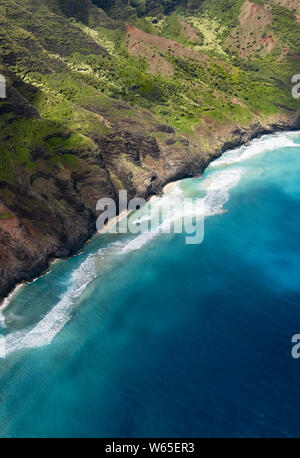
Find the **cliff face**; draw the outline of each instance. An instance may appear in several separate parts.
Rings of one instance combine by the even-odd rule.
[[[296,44],[286,30],[286,21],[292,27],[297,27],[297,17],[294,11],[284,9],[284,26],[278,19],[278,10],[269,10],[269,2],[254,6],[265,9],[271,20],[259,29],[261,34],[271,34],[276,46],[270,49],[249,45],[246,54],[239,48],[229,50],[238,31],[242,31],[245,6],[252,2],[232,1],[231,16],[226,16],[220,1],[217,8],[214,0],[201,2],[201,10],[195,10],[196,2],[121,2],[124,7],[120,13],[120,1],[71,2],[66,0],[32,1],[2,0],[0,7],[0,72],[7,77],[7,98],[0,101],[0,299],[18,282],[31,279],[46,269],[51,258],[68,256],[80,248],[95,230],[96,202],[102,197],[116,197],[119,189],[128,189],[129,195],[146,197],[160,192],[167,181],[200,174],[209,161],[227,148],[237,146],[262,133],[280,129],[300,127],[299,103],[291,97],[290,86],[291,74],[300,73],[299,57],[295,51]],[[171,15],[164,15],[170,9]]]

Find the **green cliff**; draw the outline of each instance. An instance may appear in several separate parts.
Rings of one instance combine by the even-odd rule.
[[[51,258],[67,256],[76,251],[95,231],[96,201],[103,196],[116,197],[119,189],[127,188],[130,195],[148,196],[159,192],[168,181],[200,173],[210,160],[226,148],[241,144],[256,135],[278,129],[299,128],[299,101],[291,97],[291,77],[300,72],[300,8],[297,0],[202,0],[14,0],[0,0],[0,71],[7,79],[7,98],[0,100],[0,297],[4,296],[17,282],[30,279],[46,268]]]

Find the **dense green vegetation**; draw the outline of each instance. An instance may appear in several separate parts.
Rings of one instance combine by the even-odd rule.
[[[83,134],[88,147],[92,147],[91,138],[106,136],[111,130],[111,123],[119,117],[134,116],[133,112],[118,110],[113,100],[126,101],[129,105],[148,109],[162,122],[168,122],[179,132],[193,135],[195,126],[211,120],[215,127],[233,122],[246,127],[259,115],[262,121],[285,109],[292,110],[297,108],[297,102],[290,97],[291,74],[300,73],[300,25],[296,20],[294,12],[272,1],[257,0],[256,5],[271,7],[274,22],[266,27],[265,36],[271,31],[278,40],[276,49],[265,55],[257,51],[245,59],[225,46],[225,40],[239,26],[239,15],[245,0],[205,0],[196,8],[197,2],[156,1],[132,0],[128,2],[94,0],[94,5],[88,0],[38,0],[2,0],[0,8],[1,48],[0,63],[4,72],[10,71],[10,79],[14,86],[19,79],[26,83],[16,88],[39,112],[44,119],[23,119],[2,108],[1,125],[2,148],[1,153],[1,179],[13,179],[16,165],[33,173],[37,165],[32,151],[39,149],[45,153],[50,168],[55,162],[65,166],[76,166],[76,158],[67,151],[81,150]],[[167,49],[142,42],[146,50],[144,56],[135,54],[129,46],[130,37],[126,33],[126,21],[155,36],[171,40],[200,55],[178,52],[171,46]],[[169,76],[151,69],[151,60],[160,57],[173,71]],[[67,129],[76,133],[67,137],[61,134]],[[254,41],[264,37],[252,37]],[[58,149],[64,154],[57,154]]]
[[[0,0],[0,71],[7,79],[7,98],[0,101],[0,298],[7,294],[15,284],[33,277],[46,268],[49,258],[69,256],[90,237],[95,227],[96,203],[102,196],[116,198],[119,189],[127,189],[130,197],[139,196],[147,197],[160,192],[165,183],[184,177],[197,175],[222,149],[235,146],[257,134],[277,128],[293,128],[299,120],[299,101],[291,97],[291,76],[300,73],[299,38],[299,12],[285,6],[298,5],[295,0]]]
[[[290,48],[295,54],[299,55],[300,45],[300,23],[295,21],[295,16],[293,12],[279,5],[272,4],[272,14],[274,15],[274,19],[272,25],[272,29],[278,36],[282,43]]]

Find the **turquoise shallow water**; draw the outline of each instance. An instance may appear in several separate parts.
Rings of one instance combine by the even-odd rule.
[[[250,146],[229,152],[210,165],[201,179],[188,179],[177,183],[162,200],[154,200],[151,205],[165,205],[166,198],[201,197],[206,218],[203,244],[185,245],[185,235],[147,234],[132,236],[109,235],[96,236],[80,255],[54,265],[50,273],[23,287],[7,302],[0,316],[1,333],[6,336],[7,357],[0,360],[0,435],[6,437],[150,437],[158,436],[181,437],[245,437],[250,436],[271,437],[300,436],[300,361],[291,357],[291,337],[300,332],[300,185],[300,133],[282,133],[255,140]]]

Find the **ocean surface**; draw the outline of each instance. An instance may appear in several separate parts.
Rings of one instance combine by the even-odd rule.
[[[263,137],[244,147],[226,153],[210,165],[201,178],[183,180],[169,187],[163,197],[154,199],[148,204],[158,209],[174,198],[201,198],[205,232],[202,244],[185,244],[186,234],[167,234],[157,231],[133,235],[119,234],[96,235],[80,254],[66,261],[56,262],[48,274],[20,288],[6,301],[0,313],[1,333],[6,340],[0,364],[0,437],[300,437],[300,359],[293,359],[291,337],[300,331],[300,133],[290,132]],[[134,215],[141,220],[144,210]]]

